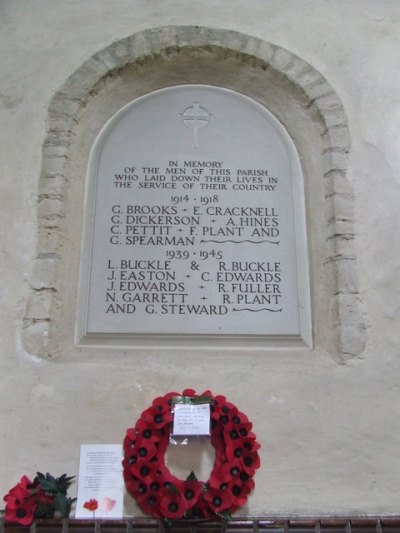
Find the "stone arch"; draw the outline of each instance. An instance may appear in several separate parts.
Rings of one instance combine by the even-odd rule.
[[[365,345],[365,324],[359,292],[353,225],[354,201],[352,189],[347,177],[347,155],[350,148],[350,138],[343,106],[334,90],[323,76],[310,65],[288,51],[256,38],[236,32],[198,27],[166,26],[143,31],[113,43],[93,56],[71,75],[53,97],[48,110],[47,136],[43,145],[43,160],[39,186],[37,255],[33,262],[30,294],[23,325],[24,342],[27,351],[49,358],[59,351],[55,326],[61,317],[67,291],[60,288],[69,250],[79,256],[79,244],[71,242],[66,223],[71,205],[69,198],[70,186],[77,179],[70,167],[70,160],[80,122],[91,103],[111,86],[115,80],[141,80],[137,95],[165,86],[188,82],[212,83],[236,89],[264,103],[285,126],[297,146],[303,164],[307,167],[309,158],[315,160],[310,170],[305,169],[307,211],[313,214],[308,221],[311,244],[313,327],[316,347],[339,355],[341,360],[360,355]],[[313,140],[308,143],[303,131],[306,125]],[[322,208],[317,206],[319,201],[313,189],[318,189],[322,200]],[[116,106],[122,107],[124,95]],[[142,76],[150,71],[152,76]]]

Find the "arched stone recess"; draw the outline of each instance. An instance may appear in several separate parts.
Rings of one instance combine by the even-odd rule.
[[[290,52],[259,39],[235,32],[209,28],[168,26],[146,30],[113,43],[93,56],[69,77],[53,98],[49,107],[47,133],[43,148],[43,163],[39,186],[37,255],[33,262],[30,294],[23,325],[24,347],[29,352],[47,358],[74,350],[74,330],[77,296],[77,283],[84,203],[85,174],[90,148],[101,128],[110,117],[131,100],[155,89],[187,83],[202,83],[227,87],[242,93],[262,103],[278,118],[294,141],[303,166],[309,246],[314,348],[337,355],[341,361],[361,354],[365,344],[365,327],[362,303],[360,299],[353,228],[354,200],[346,170],[350,141],[345,113],[337,95],[324,77],[311,66]]]

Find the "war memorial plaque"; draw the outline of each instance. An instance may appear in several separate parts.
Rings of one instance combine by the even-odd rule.
[[[87,224],[82,255],[80,328],[82,337],[101,335],[139,336],[148,335],[273,336],[302,337],[309,301],[302,174],[296,150],[286,131],[269,111],[254,100],[231,90],[204,85],[182,85],[153,92],[134,101],[117,113],[104,127],[92,149],[88,171],[86,218]]]

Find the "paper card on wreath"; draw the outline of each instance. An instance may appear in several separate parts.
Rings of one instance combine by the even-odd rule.
[[[172,434],[185,436],[192,435],[210,435],[210,403],[198,404],[194,404],[178,403],[174,405],[174,417]]]
[[[122,518],[123,514],[123,503],[124,485],[122,473],[122,445],[81,445],[78,485],[78,491],[75,518],[85,519],[102,518]]]

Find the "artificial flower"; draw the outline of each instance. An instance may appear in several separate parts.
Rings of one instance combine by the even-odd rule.
[[[185,389],[182,394],[186,403],[191,401],[202,403],[205,397],[210,398],[211,432],[211,443],[215,449],[214,467],[207,482],[197,480],[192,471],[186,481],[173,476],[165,464],[165,453],[169,443],[174,396],[179,397],[178,393],[172,392],[154,399],[150,407],[142,413],[134,428],[128,429],[124,441],[123,473],[127,489],[136,499],[143,512],[157,518],[175,519],[184,518],[214,518],[218,516],[228,516],[238,508],[246,503],[248,495],[254,487],[253,475],[260,464],[258,450],[260,446],[257,442],[248,417],[222,395],[215,396],[208,390],[198,397],[193,389]]]

